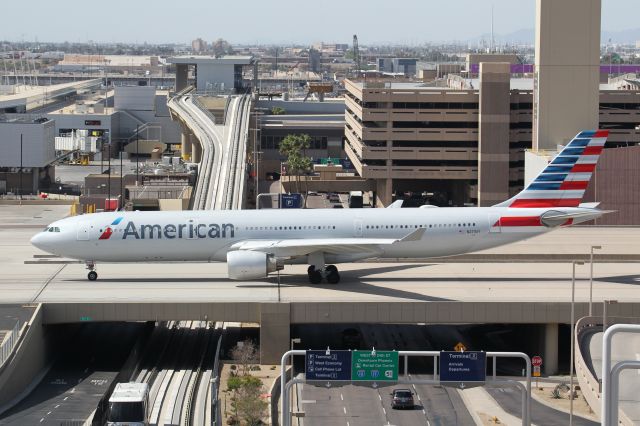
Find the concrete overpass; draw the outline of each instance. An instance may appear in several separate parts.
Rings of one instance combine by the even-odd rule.
[[[43,348],[43,325],[100,321],[191,320],[253,322],[260,324],[261,355],[264,362],[276,362],[289,347],[291,324],[377,323],[451,324],[472,323],[540,324],[533,336],[543,349],[545,373],[553,373],[557,367],[559,325],[570,323],[571,266],[566,260],[585,256],[591,245],[603,245],[603,251],[596,258],[594,286],[595,315],[602,315],[602,301],[616,299],[618,303],[608,305],[608,316],[640,317],[640,295],[636,289],[640,279],[640,227],[590,227],[565,228],[532,240],[476,254],[473,262],[425,260],[401,263],[356,263],[343,265],[341,285],[309,286],[306,282],[306,269],[303,265],[289,266],[281,273],[279,286],[277,277],[259,281],[239,282],[227,280],[226,264],[213,263],[185,264],[99,264],[101,280],[89,283],[85,278],[84,265],[52,263],[38,264],[24,263],[40,253],[28,243],[30,237],[44,226],[68,212],[68,206],[39,205],[0,206],[0,259],[5,267],[0,278],[0,304],[27,304],[41,307],[32,321],[21,348],[33,355],[22,352],[14,383],[25,383],[34,378],[44,362],[43,357],[34,356],[33,348]],[[588,266],[578,267],[576,318],[587,315],[589,293]],[[548,253],[556,253],[556,259],[548,259]]]

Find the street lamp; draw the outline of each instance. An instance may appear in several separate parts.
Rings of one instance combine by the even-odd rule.
[[[575,305],[575,275],[576,265],[584,265],[584,261],[572,261],[572,284],[571,307],[571,327],[570,334],[571,338],[570,347],[570,388],[569,392],[570,406],[570,420],[569,425],[573,426],[573,376],[574,362],[575,346],[574,339]]]
[[[602,246],[593,246],[593,244],[590,248],[590,284],[589,305],[589,316],[593,316],[592,305],[593,281],[593,266],[594,254],[594,250],[598,250],[602,249]]]
[[[290,349],[292,352],[294,348],[294,344],[300,344],[301,342],[301,338],[293,338],[291,339],[290,340]],[[294,365],[293,356],[290,357],[291,363],[291,380],[295,379],[294,372]],[[289,396],[290,398],[289,404],[290,410],[292,406],[293,408],[293,393],[295,392],[289,392],[290,394]],[[295,384],[295,388],[294,388],[297,394],[297,384]]]

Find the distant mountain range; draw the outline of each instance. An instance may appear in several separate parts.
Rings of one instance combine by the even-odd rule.
[[[610,38],[612,43],[622,44],[635,43],[636,41],[640,41],[640,28],[631,29],[618,31],[611,31],[603,30],[601,33],[601,43],[608,43]],[[534,44],[535,35],[535,31],[532,27],[527,29],[522,29],[506,34],[496,34],[494,35],[496,43],[501,44],[507,43],[530,44]],[[480,36],[470,40],[468,42],[476,43],[482,40],[489,41],[491,36],[490,33],[485,33]]]

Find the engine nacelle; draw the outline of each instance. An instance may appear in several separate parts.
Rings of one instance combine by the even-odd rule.
[[[266,277],[269,273],[277,270],[277,263],[275,257],[269,254],[257,251],[244,251],[236,250],[227,253],[227,257],[228,275],[230,279],[237,280],[244,280],[257,279]]]

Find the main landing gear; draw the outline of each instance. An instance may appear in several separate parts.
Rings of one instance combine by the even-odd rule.
[[[334,265],[327,265],[320,269],[316,269],[315,265],[311,265],[308,269],[308,274],[309,280],[311,284],[320,284],[324,277],[329,284],[338,284],[340,280],[340,276],[337,267]]]
[[[96,271],[95,270],[95,263],[93,262],[88,262],[90,261],[86,262],[86,268],[90,271],[87,276],[88,280],[92,281],[96,281],[98,277],[98,275]]]

